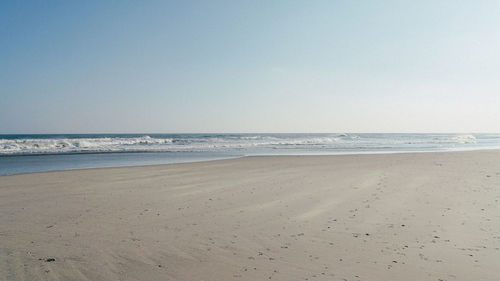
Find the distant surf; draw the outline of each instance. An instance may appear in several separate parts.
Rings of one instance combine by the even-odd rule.
[[[0,135],[0,155],[27,155],[50,154],[89,153],[144,152],[237,152],[248,154],[260,154],[268,152],[291,153],[297,152],[302,153],[307,152],[314,153],[373,152],[385,151],[389,152],[408,151],[441,151],[461,149],[474,149],[489,146],[500,146],[500,135],[446,134],[352,134],[340,133],[338,134],[132,134],[111,134],[89,135],[85,134],[73,135]]]
[[[201,161],[256,155],[315,155],[420,152],[470,150],[496,148],[500,148],[500,134],[375,134],[333,133],[331,134],[101,134],[39,135],[0,135],[0,175],[70,169],[129,166],[188,162]]]

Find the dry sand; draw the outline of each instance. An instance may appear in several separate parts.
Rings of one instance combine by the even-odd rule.
[[[381,155],[252,157],[208,162],[140,167],[95,169],[0,176],[0,280],[323,280],[500,280],[500,151],[487,151]]]

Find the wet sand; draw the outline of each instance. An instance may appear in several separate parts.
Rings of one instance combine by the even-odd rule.
[[[288,156],[254,157],[196,163],[135,167],[94,169],[0,176],[0,280],[297,280],[500,280],[500,150],[438,153],[329,156]]]

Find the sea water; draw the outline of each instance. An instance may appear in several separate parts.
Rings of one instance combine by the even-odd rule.
[[[86,168],[131,166],[201,161],[256,155],[317,155],[379,153],[450,151],[500,148],[500,134],[360,134],[334,133],[330,134],[63,134],[41,135],[0,135],[0,175],[7,174]]]

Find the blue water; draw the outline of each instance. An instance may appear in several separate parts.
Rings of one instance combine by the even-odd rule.
[[[201,161],[229,158],[251,155],[299,155],[381,153],[447,151],[500,148],[500,134],[337,134],[330,134],[81,134],[29,135],[0,135],[0,175],[22,173],[85,168],[131,166]]]

